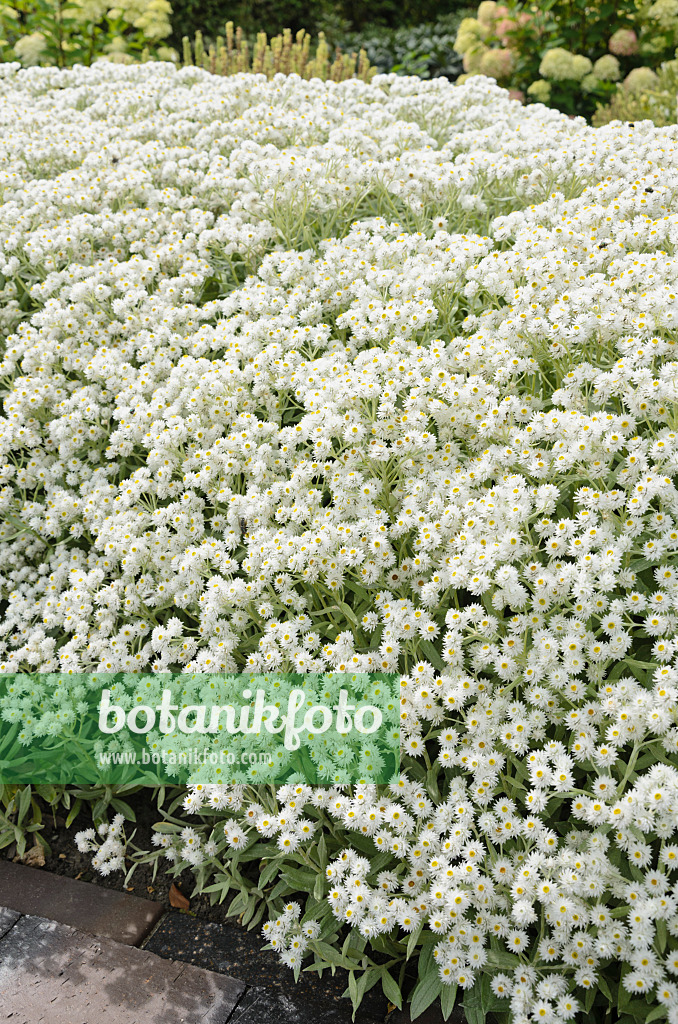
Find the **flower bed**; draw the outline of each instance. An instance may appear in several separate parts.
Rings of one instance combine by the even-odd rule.
[[[2,698],[2,718],[28,740],[66,732],[83,694],[67,677],[86,672],[380,671],[401,673],[403,775],[389,787],[207,787],[178,797],[196,827],[176,819],[177,800],[149,858],[195,868],[197,884],[253,924],[269,911],[264,933],[296,972],[304,962],[347,967],[354,1004],[376,983],[398,1004],[408,958],[418,958],[413,1014],[440,998],[448,1015],[457,993],[472,1024],[494,1010],[516,1022],[570,1020],[579,1009],[617,1007],[620,1021],[678,1019],[677,808],[678,416],[676,196],[678,130],[617,123],[596,130],[537,104],[524,108],[483,76],[459,86],[392,75],[337,85],[282,76],[216,78],[197,68],[101,65],[64,71],[1,65],[0,238],[2,361],[2,673],[62,673],[53,692],[31,678]],[[124,823],[117,819],[99,866],[125,856]]]

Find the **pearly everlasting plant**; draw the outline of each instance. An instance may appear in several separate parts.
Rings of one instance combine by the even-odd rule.
[[[125,815],[120,813],[114,816],[111,823],[102,822],[96,830],[92,828],[77,833],[75,839],[78,850],[82,853],[94,853],[91,862],[96,871],[105,876],[124,867],[124,862],[126,847],[126,838],[124,829]]]
[[[346,968],[354,1004],[376,983],[394,1003],[411,989],[413,1015],[438,998],[448,1016],[457,995],[472,1022],[498,1010],[516,1023],[566,1021],[610,1005],[624,1018],[678,1021],[678,704],[678,263],[678,129],[617,122],[596,130],[536,103],[524,108],[482,75],[460,86],[388,75],[336,85],[292,76],[214,78],[198,68],[101,65],[73,70],[1,68],[0,222],[1,470],[2,673],[318,671],[399,673],[403,771],[389,786],[193,786],[176,800],[146,859],[196,871],[196,884],[254,925],[269,911],[263,935],[295,972],[305,963]],[[0,714],[18,730],[31,727],[37,695],[21,688],[3,695]],[[57,734],[82,695],[65,681],[47,725]],[[111,869],[126,855],[119,835],[98,857]]]

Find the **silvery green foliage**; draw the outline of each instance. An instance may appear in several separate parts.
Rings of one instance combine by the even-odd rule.
[[[210,814],[215,824],[158,832],[158,852],[179,869],[189,863],[212,892],[243,886],[233,910],[251,920],[262,893],[273,910],[266,934],[296,971],[305,954],[350,968],[353,1001],[376,979],[391,998],[398,983],[367,952],[375,942],[396,964],[420,950],[417,1007],[483,977],[517,1022],[568,1020],[599,991],[623,1012],[655,1000],[651,1018],[678,1021],[677,807],[678,361],[676,357],[678,129],[616,123],[596,130],[537,104],[524,108],[482,76],[464,85],[381,75],[371,85],[243,76],[217,80],[194,68],[97,66],[63,72],[2,66],[0,213],[3,355],[2,480],[3,672],[323,670],[400,672],[404,775],[385,792],[370,787],[192,788],[184,808]],[[264,864],[255,893],[237,865]],[[306,906],[281,900],[306,891]],[[353,946],[336,935],[351,925]]]

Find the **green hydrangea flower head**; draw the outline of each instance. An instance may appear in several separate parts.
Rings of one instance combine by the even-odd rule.
[[[659,27],[666,30],[670,30],[678,27],[678,0],[657,0],[647,11],[647,17],[652,20],[658,23]]]
[[[473,18],[464,18],[460,23],[456,39],[455,38],[454,49],[458,54],[464,54],[470,49],[477,45],[484,37],[483,29],[479,22]]]
[[[14,55],[26,66],[30,66],[39,64],[43,53],[47,45],[45,37],[41,32],[35,31],[20,38],[14,45]]]
[[[496,0],[483,0],[479,5],[477,13],[477,19],[480,24],[488,28],[492,27],[493,22],[496,18],[496,10],[498,5]]]
[[[645,67],[640,67],[632,70],[627,76],[623,84],[625,90],[630,93],[639,93],[653,90],[657,85],[659,81],[658,77],[652,69]]]
[[[618,59],[611,54],[605,54],[593,63],[593,73],[599,80],[612,82],[619,81],[621,74],[621,70]]]
[[[574,55],[569,51],[563,48],[557,47],[547,51],[542,59],[539,69],[539,73],[543,78],[558,81],[569,80],[574,78],[572,63]]]
[[[482,61],[486,53],[489,53],[488,48],[482,44],[478,44],[471,49],[466,51],[463,58],[463,68],[465,72],[473,74],[480,73]]]
[[[591,60],[585,56],[577,54],[572,57],[572,70],[574,79],[581,82],[584,77],[592,71],[593,66]]]
[[[543,79],[538,79],[527,88],[527,95],[531,97],[534,101],[546,104],[549,102],[551,93],[551,87],[549,82]]]
[[[592,71],[583,78],[580,84],[583,92],[588,93],[594,92],[601,84],[601,79]]]

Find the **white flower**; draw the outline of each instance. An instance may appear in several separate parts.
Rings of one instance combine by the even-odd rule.
[[[82,710],[77,672],[121,672],[112,697],[126,711],[139,702],[138,679],[180,669],[189,679],[249,671],[397,672],[404,774],[383,795],[350,788],[346,751],[326,759],[335,788],[289,786],[263,798],[243,771],[233,789],[199,777],[184,796],[184,811],[206,815],[179,835],[153,835],[156,856],[203,871],[222,845],[243,850],[253,829],[274,857],[310,853],[328,818],[343,848],[318,875],[335,920],[355,924],[365,938],[430,929],[442,982],[472,986],[495,936],[526,960],[502,985],[516,1023],[537,1019],[571,1020],[579,1008],[557,979],[595,985],[596,957],[627,965],[625,983],[674,1005],[671,960],[641,962],[658,920],[674,921],[673,894],[656,877],[676,868],[677,702],[678,403],[676,224],[667,202],[678,186],[678,160],[672,129],[614,123],[598,130],[538,105],[522,108],[482,75],[459,85],[389,75],[337,85],[290,77],[212,76],[198,68],[105,64],[66,70],[4,66],[0,86],[11,129],[0,142],[6,177],[0,210],[0,332],[2,336],[0,448],[1,672],[60,674],[59,687],[18,687],[1,700],[2,721],[18,724],[21,743],[62,736]],[[104,873],[126,863],[122,821],[77,838]],[[272,943],[296,968],[311,939],[293,912],[269,930]],[[550,79],[581,79],[589,64],[561,50],[545,58]],[[185,706],[202,701],[201,682],[186,682]],[[599,917],[621,905],[629,922]]]

